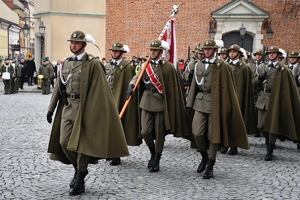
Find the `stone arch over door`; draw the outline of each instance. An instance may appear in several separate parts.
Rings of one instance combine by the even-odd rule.
[[[249,51],[253,52],[259,49],[263,48],[262,41],[264,37],[261,31],[262,29],[262,22],[267,18],[269,14],[265,11],[247,0],[235,0],[225,5],[212,13],[212,17],[216,22],[216,32],[215,39],[220,40],[227,37],[231,37],[229,39],[235,34],[237,43],[241,46],[241,37],[239,33],[239,29],[243,23],[246,28],[246,34],[244,40],[244,48]],[[252,48],[248,42],[250,42],[250,38],[252,38]],[[225,46],[225,40],[224,43]]]
[[[240,35],[240,32],[235,31],[237,32],[232,32],[225,34],[223,34],[222,39],[224,43],[224,47],[227,48],[229,48],[232,44],[236,44],[240,46],[241,47],[243,46],[244,49],[250,52],[253,52],[253,37],[249,34],[246,33],[242,42],[242,39]]]

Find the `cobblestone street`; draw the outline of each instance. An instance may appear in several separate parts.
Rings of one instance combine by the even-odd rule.
[[[163,200],[186,199],[265,199],[300,199],[300,172],[299,159],[300,151],[295,143],[289,141],[283,142],[277,140],[274,152],[274,161],[266,162],[264,158],[266,151],[266,146],[263,138],[248,137],[251,146],[250,150],[239,150],[238,155],[234,156],[218,153],[216,164],[214,170],[214,179],[203,180],[202,175],[196,172],[200,159],[200,153],[193,149],[189,149],[189,141],[167,135],[165,145],[160,164],[160,171],[156,173],[149,173],[147,167],[148,160],[151,156],[144,142],[140,147],[129,147],[131,156],[122,158],[122,165],[116,166],[110,166],[106,160],[100,160],[98,164],[89,166],[89,173],[86,178],[86,191],[82,196],[69,197],[69,183],[74,173],[72,165],[65,165],[59,162],[50,160],[47,150],[51,126],[46,120],[47,108],[51,95],[43,95],[34,86],[30,87],[26,85],[25,90],[13,95],[3,95],[3,84],[0,80],[0,114],[1,118],[0,147],[0,161],[1,165],[0,172],[0,199],[112,199],[156,199]]]

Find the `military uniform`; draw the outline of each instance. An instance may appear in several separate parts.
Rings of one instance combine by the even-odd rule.
[[[4,85],[4,92],[5,90],[4,94],[11,94],[11,83],[13,78],[12,76],[14,72],[14,70],[13,66],[9,63],[9,59],[7,58],[6,57],[5,62],[2,66],[1,69],[2,75],[4,72],[8,72],[10,74],[10,78],[8,79],[4,79],[2,76],[2,78]]]
[[[236,90],[240,108],[242,113],[246,128],[248,134],[255,134],[256,132],[256,118],[254,100],[253,91],[253,87],[252,83],[253,75],[252,71],[250,67],[246,62],[242,61],[238,58],[234,60],[229,59],[229,65],[233,75],[236,87]],[[231,50],[235,50],[241,53],[240,48],[238,45],[234,44],[229,47],[228,52]],[[233,152],[234,155],[237,152]],[[240,56],[243,57],[243,55]]]
[[[295,78],[298,89],[299,95],[300,93],[300,64],[297,62],[300,60],[300,56],[298,52],[294,51],[293,51],[289,54],[288,58],[295,58],[297,59],[295,63],[290,63],[288,66],[288,67],[292,72]]]
[[[52,77],[53,79],[54,71],[52,66],[49,62],[49,58],[47,56],[43,61],[43,65],[41,66],[40,67],[38,71],[38,75],[43,75],[42,84],[42,94],[50,94],[50,82]],[[48,63],[45,63],[46,62]]]
[[[205,65],[200,61],[195,67],[195,73],[187,99],[187,113],[190,113],[190,109],[193,108],[195,112],[192,125],[192,131],[195,137],[196,142],[202,157],[202,159],[196,172],[201,173],[205,170],[203,177],[205,179],[213,178],[213,168],[216,158],[217,151],[219,146],[225,146],[240,147],[245,149],[249,149],[249,145],[247,139],[245,127],[239,106],[235,90],[233,77],[228,65],[224,60],[214,57],[209,60],[206,58]],[[203,49],[214,49],[215,52],[217,48],[215,40],[209,39],[204,42]],[[206,137],[208,137],[209,145],[206,144]],[[204,134],[208,128],[208,135]],[[231,109],[227,110],[229,104]],[[207,146],[209,150],[207,154]]]
[[[147,66],[142,65],[142,69],[146,66],[150,71],[144,73],[138,93],[142,95],[139,106],[141,109],[141,134],[151,153],[151,157],[148,166],[150,172],[155,172],[159,171],[159,163],[163,149],[165,140],[165,134],[170,133],[177,137],[182,137],[187,136],[191,133],[187,132],[187,122],[185,119],[185,111],[183,95],[179,81],[178,74],[172,64],[163,60],[160,57],[152,61],[151,65]],[[158,56],[161,56],[162,50],[167,50],[168,47],[166,42],[159,40],[151,41],[149,49],[160,50]],[[142,70],[138,74],[133,77],[128,88],[129,94],[131,94],[133,86],[135,85],[138,77]],[[150,80],[151,77],[155,77],[155,80]]]
[[[120,53],[118,56],[121,58],[117,60],[113,60],[105,65],[106,77],[109,84],[111,90],[115,98],[116,104],[120,113],[126,101],[126,94],[129,83],[135,74],[135,70],[131,64],[126,60],[122,58],[124,52],[130,51],[129,50],[128,46],[123,44],[119,42],[115,42],[109,50],[119,51]],[[126,139],[128,145],[133,146],[139,146],[142,142],[142,138],[140,134],[140,127],[139,116],[140,114],[138,106],[138,95],[134,95],[130,102],[129,106],[124,114],[121,118],[122,123]],[[121,162],[120,158],[116,158],[110,161],[110,165],[119,165]]]
[[[68,59],[62,64],[59,79],[55,85],[48,110],[47,117],[48,122],[51,123],[52,119],[52,115],[57,105],[57,109],[51,133],[48,149],[51,159],[60,161],[67,164],[72,163],[75,169],[75,174],[70,184],[71,190],[69,195],[78,195],[85,192],[84,179],[87,174],[87,169],[88,163],[97,163],[97,159],[104,158],[110,158],[128,156],[129,154],[122,126],[114,100],[113,96],[106,81],[102,64],[94,57],[85,53],[83,48],[82,53],[78,54],[74,57]],[[82,31],[73,32],[69,41],[74,41],[81,42],[84,46],[87,39]]]
[[[298,122],[300,119],[300,101],[295,82],[291,72],[281,61],[276,60],[276,61],[272,63],[270,62],[268,66],[260,65],[258,69],[258,76],[254,80],[254,84],[260,86],[261,90],[258,97],[256,104],[258,111],[258,128],[263,134],[266,139],[267,149],[267,154],[264,159],[267,161],[273,160],[273,151],[277,137],[284,138],[288,138],[292,140],[299,140],[300,126]],[[274,52],[279,53],[279,47],[272,46],[267,53]]]

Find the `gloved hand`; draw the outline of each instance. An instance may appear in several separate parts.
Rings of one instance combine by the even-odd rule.
[[[46,117],[47,115],[47,119],[48,123],[50,123],[51,125],[53,112],[48,111]]]
[[[192,108],[190,107],[186,107],[186,114],[188,115],[192,112]]]
[[[134,86],[135,85],[131,84],[128,86],[126,99],[127,99],[131,96],[133,96],[133,90]]]
[[[193,79],[194,69],[193,69],[189,71],[188,79],[191,80]]]
[[[264,81],[265,80],[267,76],[267,72],[265,72],[263,73],[258,76],[258,80],[260,81]]]

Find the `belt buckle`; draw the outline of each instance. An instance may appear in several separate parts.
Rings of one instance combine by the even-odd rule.
[[[207,89],[203,89],[203,92],[206,96],[207,92]]]
[[[75,94],[73,93],[70,94],[70,99],[73,100],[75,100]]]

